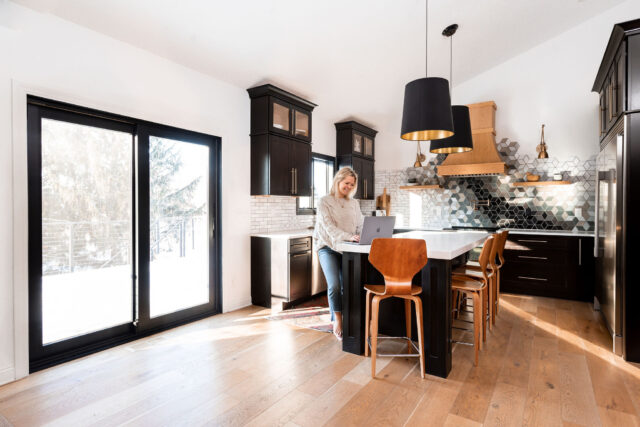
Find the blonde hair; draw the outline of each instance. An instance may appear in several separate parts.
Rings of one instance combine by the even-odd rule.
[[[353,177],[355,181],[354,186],[351,192],[347,196],[348,199],[351,199],[355,193],[357,189],[358,181],[358,177],[356,173],[352,168],[348,167],[343,167],[338,171],[334,177],[332,185],[329,194],[337,198],[339,184],[345,179],[349,177]]]

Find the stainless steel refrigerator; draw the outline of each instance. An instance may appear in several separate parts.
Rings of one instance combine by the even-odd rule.
[[[625,134],[626,117],[620,120],[603,141],[596,162],[596,199],[594,255],[596,259],[596,281],[594,307],[600,311],[607,327],[612,336],[614,353],[622,356],[623,350],[623,288],[619,269],[622,247],[621,243],[623,227],[622,217],[624,198],[624,158],[626,141]]]
[[[640,281],[636,278],[634,266],[640,261],[635,259],[640,235],[640,221],[635,217],[640,215],[640,19],[614,25],[613,29],[592,89],[600,98],[599,120],[600,140],[600,151],[597,157],[595,237],[594,248],[596,265],[595,308],[600,310],[605,324],[612,336],[613,351],[629,361],[640,362]]]

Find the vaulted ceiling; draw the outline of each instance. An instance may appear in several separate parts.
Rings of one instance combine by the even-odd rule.
[[[22,5],[51,14],[151,52],[243,88],[269,81],[322,105],[330,104],[340,119],[352,115],[373,123],[401,107],[403,87],[407,82],[425,75],[425,0],[246,0],[224,1],[190,0],[13,0]],[[446,25],[459,23],[458,33],[454,36],[453,81],[459,83],[555,36],[621,2],[623,0],[431,0],[429,4],[429,75],[449,76],[449,41],[440,34]]]

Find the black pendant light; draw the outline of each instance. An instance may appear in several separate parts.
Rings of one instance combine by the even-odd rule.
[[[401,138],[405,140],[417,141],[424,140],[435,140],[452,136],[454,132],[448,81],[444,78],[426,77],[409,82],[405,87],[403,111],[401,130]],[[426,74],[427,76],[428,40],[428,0],[425,0],[427,24],[426,33],[427,45],[425,62]]]
[[[473,150],[472,136],[470,123],[469,108],[463,105],[454,105],[450,108],[452,109],[453,122],[455,134],[447,138],[436,140],[432,140],[430,144],[430,152],[438,154],[460,153]],[[452,88],[452,41],[453,37],[458,27],[457,23],[446,27],[442,34],[447,37],[450,37],[450,80]]]

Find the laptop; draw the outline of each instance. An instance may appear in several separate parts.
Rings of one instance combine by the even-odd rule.
[[[357,242],[345,242],[345,243],[357,245],[371,245],[374,238],[392,238],[395,221],[395,216],[365,216],[359,243]]]

